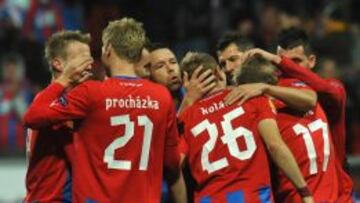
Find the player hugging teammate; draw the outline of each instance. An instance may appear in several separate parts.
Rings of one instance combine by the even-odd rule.
[[[220,66],[214,58],[206,53],[190,52],[179,63],[171,50],[165,46],[148,45],[142,23],[130,18],[124,18],[109,23],[102,33],[103,48],[101,58],[109,77],[102,81],[91,80],[93,59],[89,49],[90,36],[76,31],[63,31],[55,34],[49,38],[46,47],[46,57],[53,72],[53,82],[36,97],[24,117],[25,124],[29,127],[29,166],[26,180],[27,192],[25,202],[155,203],[161,202],[162,181],[166,180],[171,202],[181,203],[192,202],[203,203],[328,202],[351,202],[352,182],[343,167],[345,163],[344,146],[345,140],[344,117],[345,92],[340,82],[334,80],[327,82],[310,71],[316,60],[306,36],[301,30],[291,29],[280,33],[278,54],[274,54],[253,47],[250,41],[235,34],[226,34],[218,43],[218,58]]]

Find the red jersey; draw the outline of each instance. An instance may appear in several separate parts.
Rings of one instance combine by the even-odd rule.
[[[198,188],[195,194],[195,202],[209,202],[213,203],[240,202],[273,202],[272,196],[268,161],[264,144],[257,130],[258,124],[261,120],[271,118],[275,119],[275,115],[270,105],[269,99],[265,97],[260,97],[252,99],[241,106],[235,105],[225,106],[223,101],[224,97],[228,94],[229,90],[225,90],[214,94],[198,101],[191,106],[180,116],[180,120],[184,123],[184,139],[188,147],[187,157],[192,174],[198,184]]]
[[[46,89],[44,94],[33,102],[25,116],[26,125],[37,127],[46,124],[72,119],[82,119],[80,126],[76,129],[77,133],[74,137],[75,150],[76,154],[73,167],[73,202],[135,202],[158,203],[160,200],[163,166],[174,171],[179,169],[179,156],[177,152],[178,136],[175,109],[171,96],[165,87],[143,79],[123,77],[112,77],[103,82],[95,81],[87,81],[79,85],[69,92],[64,99],[54,100],[60,96],[64,89],[61,85],[54,83]]]
[[[323,79],[310,70],[295,63],[290,59],[283,56],[279,66],[284,73],[292,78],[296,78],[304,82],[317,92],[319,102],[324,109],[329,120],[330,131],[332,135],[335,149],[337,162],[336,165],[339,182],[339,202],[349,203],[354,201],[351,196],[353,185],[351,178],[346,172],[343,166],[346,164],[346,133],[345,122],[346,92],[342,83],[335,79]]]
[[[305,113],[294,110],[279,101],[275,102],[278,111],[277,118],[278,125],[283,139],[293,154],[306,181],[309,188],[313,194],[315,202],[334,202],[337,200],[338,186],[335,164],[335,153],[332,138],[328,129],[329,128],[327,118],[320,105],[318,104],[311,110]],[[298,194],[296,189],[285,175],[279,169],[277,177],[279,183],[277,193],[278,202],[301,202],[301,198]],[[278,86],[291,87],[301,89],[310,89],[304,82],[293,79],[280,79]]]
[[[28,167],[26,178],[26,185],[27,193],[24,202],[72,202],[72,190],[71,165],[68,156],[67,148],[71,148],[72,142],[72,129],[65,125],[59,125],[57,126],[48,127],[38,130],[28,130],[27,141]]]

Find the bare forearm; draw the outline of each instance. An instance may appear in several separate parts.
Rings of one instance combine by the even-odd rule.
[[[303,111],[307,111],[311,109],[315,106],[317,101],[317,97],[316,93],[310,90],[301,90],[293,88],[276,86],[269,85],[265,92],[267,94],[280,100],[289,106],[295,109]]]
[[[301,188],[306,186],[306,183],[296,162],[296,161],[288,147],[287,147],[285,143],[284,143],[280,145],[269,149],[270,155],[276,164],[285,174],[290,180],[296,188]]]
[[[175,203],[187,203],[187,194],[186,187],[182,172],[180,172],[180,174],[177,180],[170,185],[170,190],[172,198]]]

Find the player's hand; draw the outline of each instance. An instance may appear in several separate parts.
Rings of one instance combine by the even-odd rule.
[[[225,88],[227,83],[226,78],[226,73],[222,70],[224,69],[222,69],[218,66],[216,69],[216,74],[219,80],[219,85],[220,83],[221,87]]]
[[[233,103],[238,102],[238,105],[241,105],[246,101],[254,97],[264,94],[269,86],[267,84],[261,83],[255,83],[251,84],[248,84],[240,85],[236,87],[235,86],[232,90],[224,99],[225,104],[228,105],[235,104]]]
[[[195,70],[192,75],[190,79],[189,79],[188,75],[185,71],[184,73],[183,80],[183,87],[184,87],[186,91],[186,96],[185,94],[186,99],[190,100],[193,102],[201,98],[202,97],[216,86],[216,79],[211,70],[206,70],[205,72],[201,73],[202,69],[203,70],[202,66],[201,66]]]
[[[259,56],[260,56],[267,60],[276,64],[279,64],[281,61],[281,57],[279,56],[266,51],[258,48],[254,48],[247,51],[243,54],[242,59],[244,61],[248,60],[248,59],[258,55]]]
[[[308,197],[303,197],[302,199],[302,203],[314,203],[315,202],[312,196],[306,196]]]
[[[90,70],[92,67],[93,59],[91,56],[87,55],[83,55],[78,57],[70,59],[66,62],[65,66],[62,73],[56,81],[61,84],[65,87],[69,87],[76,84],[80,83],[86,80],[92,76],[92,72],[91,74]]]

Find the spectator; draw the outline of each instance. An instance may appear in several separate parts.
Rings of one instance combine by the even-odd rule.
[[[30,87],[26,84],[25,75],[25,69],[23,59],[18,54],[9,54],[3,58],[1,65],[1,73],[0,96],[0,154],[11,154],[23,152],[25,151],[25,130],[22,124],[22,117],[26,109],[32,98],[32,93],[28,87]]]
[[[39,42],[44,42],[51,34],[64,28],[63,18],[62,13],[62,8],[61,1],[45,0],[32,0],[31,3],[30,8],[27,13],[25,17],[25,21],[23,29],[23,33],[24,35],[34,39]]]

